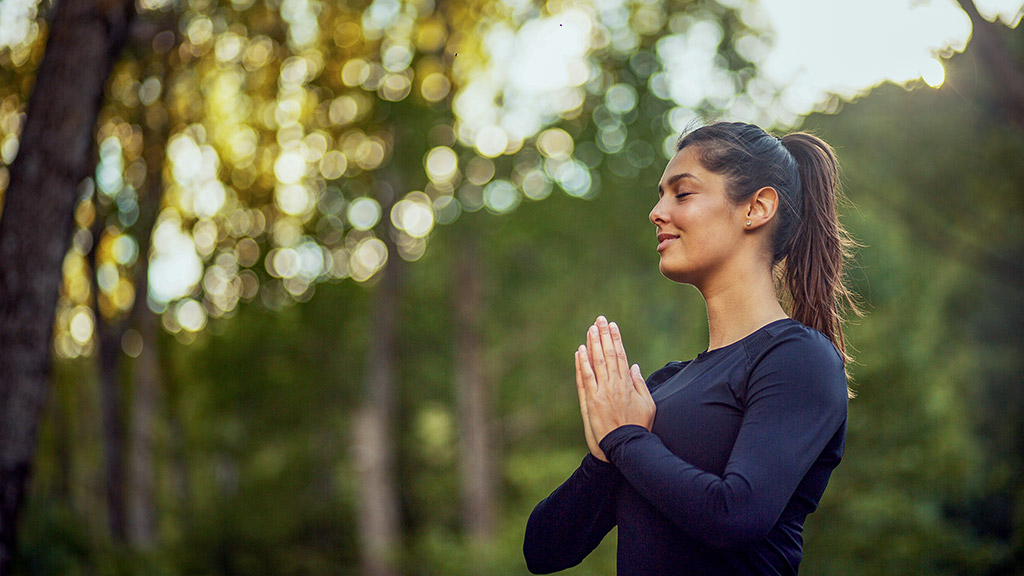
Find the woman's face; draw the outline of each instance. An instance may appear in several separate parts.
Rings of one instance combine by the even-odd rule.
[[[659,199],[648,217],[657,228],[658,250],[661,256],[659,268],[663,275],[676,282],[694,284],[700,289],[712,275],[727,268],[743,238],[747,206],[734,204],[727,196],[727,180],[723,176],[706,170],[698,159],[696,146],[689,146],[676,154],[668,164],[659,183]]]

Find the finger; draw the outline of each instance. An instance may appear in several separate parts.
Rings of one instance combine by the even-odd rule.
[[[607,379],[608,373],[607,364],[601,344],[599,332],[596,324],[590,327],[587,334],[587,349],[588,363],[592,372],[596,378]]]
[[[615,322],[610,322],[609,327],[610,335],[612,340],[620,376],[624,379],[628,378],[630,369],[623,344],[620,330]]]
[[[579,402],[584,431],[584,436],[589,450],[596,456],[604,460],[601,456],[597,456],[600,452],[594,439],[592,429],[590,424],[588,407],[586,397],[586,392],[582,373],[581,358],[585,356],[585,347],[581,346],[574,354],[576,370],[576,379]]]
[[[578,388],[582,388],[583,384],[582,379],[580,353],[581,355],[582,346],[574,352],[575,377],[576,383]]]
[[[581,414],[583,420],[585,436],[589,439],[592,434],[590,428],[589,415],[587,401],[587,393],[582,368],[582,359],[585,355],[585,349],[582,345],[575,353],[576,375],[577,389],[580,406]]]
[[[636,364],[631,366],[630,372],[631,378],[635,389],[640,395],[653,401],[648,387],[638,365]]]
[[[621,376],[625,373],[625,369],[620,369],[608,323],[604,316],[599,316],[597,320],[597,324],[599,331],[601,347],[601,351],[607,365],[608,373]]]
[[[575,366],[575,375],[576,383],[581,409],[581,413],[583,414],[585,423],[586,423],[586,394],[581,365],[581,356],[584,354],[582,345],[574,354]]]
[[[598,390],[598,386],[592,365],[590,363],[586,350],[581,349],[579,353],[582,380],[587,399]]]

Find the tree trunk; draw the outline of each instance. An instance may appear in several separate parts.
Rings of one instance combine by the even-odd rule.
[[[134,549],[145,550],[153,548],[157,540],[156,474],[155,449],[155,422],[160,399],[160,371],[158,353],[156,346],[157,333],[156,318],[143,301],[136,304],[138,311],[135,324],[143,344],[139,355],[134,364],[129,439],[128,495],[126,525],[128,542]],[[139,283],[144,290],[145,284],[144,280]],[[140,292],[138,298],[142,298],[145,292]]]
[[[97,358],[99,365],[99,376],[102,424],[102,442],[104,462],[104,476],[108,527],[112,540],[119,543],[125,540],[126,526],[125,511],[124,425],[123,390],[119,376],[120,342],[125,329],[122,321],[104,319],[97,308],[96,326],[98,346],[97,351]]]
[[[180,402],[173,390],[168,387],[165,391],[164,396],[167,408],[171,479],[176,515],[175,521],[181,534],[187,534],[192,530],[193,522],[191,514],[192,492],[187,459],[186,430]],[[148,344],[144,340],[144,347]]]
[[[103,472],[108,531],[112,540],[119,543],[125,540],[124,433],[123,395],[119,372],[120,358],[120,344],[125,328],[122,319],[105,317],[99,304],[100,294],[97,254],[105,228],[107,214],[101,205],[98,195],[94,195],[93,201],[96,215],[92,229],[93,241],[89,256],[92,280],[95,324],[96,360],[100,393],[101,439],[104,467]]]
[[[139,333],[142,347],[133,367],[133,388],[129,432],[129,462],[127,524],[129,543],[136,549],[150,549],[156,544],[158,531],[155,447],[155,423],[161,398],[161,375],[158,344],[158,327],[155,315],[147,306],[148,284],[148,267],[153,228],[160,213],[164,189],[163,174],[169,130],[166,112],[170,91],[171,53],[175,48],[170,48],[158,57],[163,75],[164,95],[149,111],[159,112],[151,115],[147,111],[147,121],[143,122],[145,147],[144,154],[147,169],[145,194],[140,204],[140,213],[136,228],[139,250],[135,273],[135,300],[131,315],[131,323]],[[141,45],[151,45],[154,34],[167,30],[174,30],[176,20],[165,26],[156,26],[135,43]],[[179,46],[180,38],[176,35],[174,47]]]
[[[1024,67],[1016,60],[1014,50],[1007,44],[1002,36],[1005,27],[986,20],[980,15],[973,0],[956,0],[969,17],[972,24],[972,41],[977,44],[977,53],[990,74],[997,104],[1002,110],[1005,119],[1015,124],[1018,129],[1024,130],[1024,71]]]
[[[355,422],[353,454],[359,480],[358,517],[358,536],[360,540],[361,569],[364,576],[390,576],[398,574],[397,562],[401,544],[400,508],[395,473],[395,445],[393,434],[396,405],[394,370],[397,360],[395,347],[399,301],[401,262],[392,245],[388,242],[389,257],[383,276],[375,290],[371,312],[370,340],[366,358],[365,388],[363,404],[358,411]]]
[[[456,264],[454,345],[456,390],[460,425],[459,450],[461,500],[463,529],[475,544],[482,544],[493,538],[495,527],[495,489],[494,456],[488,423],[491,419],[490,396],[482,356],[481,314],[484,300],[478,235],[474,229],[464,240],[462,253]]]
[[[163,128],[150,135],[153,140],[147,148],[148,187],[140,209],[139,228],[139,260],[135,274],[135,300],[131,316],[133,325],[140,335],[142,347],[133,367],[133,381],[128,446],[130,451],[128,484],[127,531],[128,540],[135,549],[149,549],[155,545],[157,534],[156,481],[155,470],[155,423],[161,392],[159,352],[157,347],[158,329],[155,315],[146,304],[148,289],[148,258],[153,228],[160,209],[163,190],[162,175],[167,136]]]
[[[63,0],[57,4],[45,55],[39,67],[18,154],[10,169],[10,179],[0,224],[0,575],[7,573],[14,548],[17,519],[30,474],[40,412],[47,392],[53,319],[61,280],[62,263],[69,244],[74,206],[78,196],[78,185],[93,167],[90,152],[94,126],[108,77],[125,40],[128,25],[134,14],[134,2],[123,0]]]

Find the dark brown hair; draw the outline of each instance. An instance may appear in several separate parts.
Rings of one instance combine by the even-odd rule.
[[[696,147],[701,164],[710,171],[725,176],[729,184],[729,195],[736,204],[747,200],[761,187],[773,187],[781,197],[771,236],[772,265],[777,267],[788,300],[790,317],[821,332],[831,340],[848,364],[852,360],[846,349],[842,326],[845,313],[858,313],[855,296],[843,283],[843,269],[854,243],[838,220],[837,205],[840,198],[838,163],[833,149],[820,138],[805,132],[793,132],[779,139],[751,124],[719,122],[705,126],[683,135],[677,145],[677,152],[689,146]]]

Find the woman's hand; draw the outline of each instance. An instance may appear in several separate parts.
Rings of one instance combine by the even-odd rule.
[[[582,370],[582,357],[586,357],[586,347],[582,346],[575,353],[575,369],[576,383],[579,399],[581,414],[583,422],[586,442],[589,450],[592,455],[601,461],[608,462],[607,458],[601,449],[599,448],[598,441],[594,436],[590,423],[586,398],[586,388],[585,388]]]
[[[650,430],[653,424],[656,407],[637,365],[629,366],[618,327],[601,316],[587,333],[587,346],[581,346],[576,354],[577,374],[577,385],[588,446],[594,456],[607,461],[598,444],[611,431],[621,426],[633,424]]]

